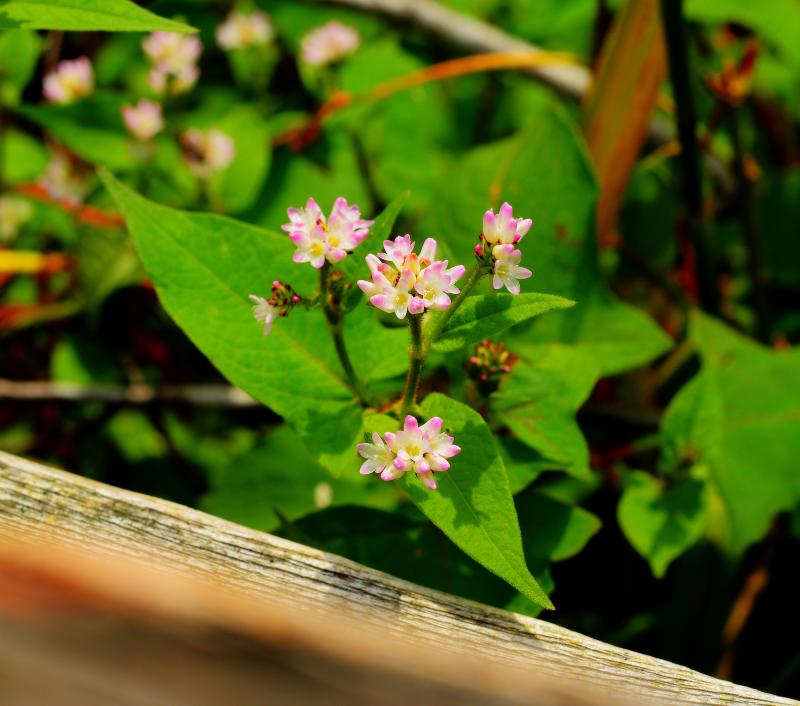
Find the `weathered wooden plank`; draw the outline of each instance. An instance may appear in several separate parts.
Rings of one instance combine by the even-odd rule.
[[[196,583],[211,582],[227,595],[248,601],[247,606],[276,606],[320,620],[343,620],[379,632],[386,646],[411,642],[424,645],[424,655],[443,655],[517,673],[521,678],[554,679],[574,687],[584,684],[595,690],[614,689],[639,702],[656,699],[673,704],[795,704],[799,703],[708,677],[677,665],[605,644],[541,620],[537,620],[480,605],[402,581],[345,559],[230,523],[180,505],[124,491],[0,452],[0,536],[31,542],[49,542],[55,532],[61,542],[95,553],[132,559],[164,567]],[[469,682],[470,669],[461,676]]]

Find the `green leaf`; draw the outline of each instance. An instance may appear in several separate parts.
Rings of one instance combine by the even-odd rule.
[[[409,196],[409,191],[398,196],[374,219],[375,223],[370,229],[370,235],[346,258],[336,265],[336,269],[344,273],[351,282],[366,278],[369,273],[365,263],[365,256],[371,252],[380,252],[383,247],[383,241],[391,238],[391,232],[398,217]]]
[[[281,415],[307,440],[324,466],[336,470],[352,467],[355,460],[354,446],[362,436],[362,413],[347,382],[320,312],[296,308],[290,316],[279,320],[267,338],[253,319],[248,294],[267,294],[273,278],[291,283],[302,294],[312,294],[318,286],[317,270],[291,262],[293,246],[287,237],[225,218],[204,214],[186,213],[152,203],[130,190],[105,171],[100,174],[104,183],[122,212],[146,270],[152,279],[164,307],[197,346],[227,378]],[[367,336],[349,336],[350,353],[358,369],[368,374],[370,365],[380,366],[384,355],[398,346],[395,334],[376,325]],[[374,315],[364,306],[348,317],[348,325],[362,317]]]
[[[530,566],[536,566],[546,562],[557,562],[571,558],[580,552],[601,527],[601,522],[596,516],[581,508],[560,502],[540,493],[533,492],[521,495],[516,498],[516,508],[521,528],[526,559]]]
[[[201,499],[201,507],[206,511],[232,521],[263,531],[273,531],[281,525],[276,510],[289,520],[295,520],[323,507],[359,503],[368,504],[373,507],[392,508],[400,495],[390,484],[374,483],[372,478],[361,476],[353,467],[340,477],[333,477],[315,461],[297,434],[285,426],[279,426],[270,432],[250,451],[211,468],[210,481],[211,490]]]
[[[558,341],[572,344],[591,353],[602,375],[613,375],[651,360],[670,348],[671,340],[642,312],[617,300],[606,288],[599,269],[594,230],[597,184],[579,132],[562,110],[540,100],[531,110],[529,125],[514,136],[472,149],[452,168],[427,227],[430,232],[438,232],[454,255],[453,262],[470,261],[484,210],[508,200],[517,216],[533,218],[534,225],[520,245],[524,265],[535,272],[529,283],[538,291],[575,299],[576,307],[544,317],[511,334],[515,337],[540,342]]]
[[[800,455],[800,353],[796,351],[774,351],[742,336],[719,321],[694,311],[690,319],[690,340],[700,352],[703,367],[697,377],[680,391],[668,408],[662,431],[664,450],[661,463],[667,471],[682,463],[700,463],[707,466],[709,482],[722,507],[723,517],[711,531],[724,546],[737,553],[763,537],[776,513],[790,509],[800,501],[800,476],[797,472],[797,459]]]
[[[25,133],[14,130],[8,130],[3,137],[3,154],[4,180],[9,184],[14,185],[33,180],[40,176],[46,167],[48,159],[47,152],[41,143]]]
[[[4,0],[0,5],[0,29],[23,28],[34,29],[78,31],[129,31],[146,32],[159,30],[179,32],[193,32],[193,28],[185,24],[160,17],[128,0]]]
[[[706,491],[705,483],[701,480],[689,477],[668,485],[646,473],[637,471],[629,474],[625,480],[625,487],[618,506],[618,520],[623,532],[634,548],[648,561],[655,577],[663,577],[669,564],[697,541],[702,534],[707,516],[705,495]]]
[[[402,515],[364,507],[334,507],[316,512],[296,521],[293,526],[320,548],[406,580],[473,600],[502,607],[515,592],[507,583],[484,568],[443,537],[438,529],[430,523],[416,521]],[[370,477],[372,483],[381,486],[391,485]]]
[[[42,46],[42,39],[33,31],[19,29],[3,32],[0,36],[0,104],[13,107],[18,104],[23,90],[33,76]],[[0,19],[2,16],[2,6],[0,2]]]
[[[98,94],[69,105],[55,105],[23,106],[18,112],[42,126],[69,149],[89,162],[117,170],[128,169],[136,164],[132,147],[132,142],[125,132],[120,112],[124,101],[119,96]]]
[[[503,462],[493,436],[482,417],[472,409],[443,395],[435,393],[428,396],[420,407],[425,418],[439,415],[461,449],[461,453],[452,459],[450,471],[437,475],[438,489],[434,491],[427,490],[417,478],[406,475],[398,481],[421,511],[468,555],[502,578],[536,603],[545,607],[553,606],[526,566],[518,521]]]
[[[593,358],[579,350],[559,344],[519,347],[511,349],[520,359],[492,398],[492,408],[502,423],[509,427],[520,440],[538,453],[551,469],[563,469],[577,477],[587,479],[590,474],[588,445],[575,419],[575,413],[589,396],[598,378],[598,374]]]
[[[557,296],[535,293],[524,293],[517,295],[492,293],[493,294],[468,297],[448,322],[433,344],[433,349],[438,352],[451,352],[497,334],[513,326],[552,310],[568,308],[575,304],[571,301]],[[435,325],[435,317],[428,325]]]

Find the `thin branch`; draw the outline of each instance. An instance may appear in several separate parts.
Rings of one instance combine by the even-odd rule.
[[[134,384],[126,387],[120,386],[88,385],[61,382],[41,381],[14,381],[0,378],[0,399],[24,401],[55,401],[87,402],[94,401],[132,405],[144,405],[159,401],[189,403],[197,406],[246,408],[259,406],[261,404],[238,388],[222,384],[175,385],[157,388],[144,384]]]

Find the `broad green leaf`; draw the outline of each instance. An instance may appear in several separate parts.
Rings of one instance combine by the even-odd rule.
[[[515,592],[513,588],[465,554],[454,544],[443,537],[439,529],[427,522],[417,522],[402,515],[364,507],[332,507],[309,515],[295,522],[294,526],[301,534],[320,548],[406,580],[484,603],[502,607]],[[369,476],[368,481],[379,486],[391,485]]]
[[[227,378],[281,415],[304,437],[326,467],[336,470],[351,467],[355,460],[354,447],[362,433],[362,413],[346,381],[321,313],[297,308],[288,317],[278,320],[267,338],[252,317],[248,294],[269,294],[270,283],[276,278],[291,283],[300,294],[311,295],[317,287],[318,272],[309,266],[291,262],[293,246],[286,237],[222,217],[182,212],[155,204],[129,190],[107,172],[102,174],[103,181],[122,211],[147,273],[152,279],[164,307],[198,347]],[[375,324],[368,335],[349,335],[350,353],[359,372],[369,377],[372,366],[381,366],[385,355],[397,355],[396,333]],[[363,306],[353,313],[352,320],[373,315],[370,310]]]
[[[362,279],[368,279],[369,271],[364,261],[365,256],[371,252],[380,252],[383,248],[383,241],[391,238],[392,230],[397,219],[410,194],[406,192],[396,197],[375,219],[369,235],[347,258],[337,264],[336,269],[344,273],[347,278],[352,282]]]
[[[399,482],[422,512],[468,555],[505,580],[533,601],[545,607],[552,607],[550,600],[531,574],[525,562],[518,521],[503,462],[493,436],[482,417],[472,409],[443,395],[435,393],[428,396],[420,407],[424,417],[440,416],[462,451],[452,459],[449,472],[437,474],[438,490],[427,490],[418,479],[407,474]]]
[[[0,29],[22,28],[33,29],[78,31],[129,31],[146,32],[158,30],[180,32],[190,32],[194,29],[185,24],[160,17],[128,0],[3,0],[0,4]]]
[[[68,148],[87,161],[116,170],[128,169],[136,164],[132,146],[132,142],[125,132],[120,112],[124,101],[118,96],[98,94],[69,105],[53,105],[25,106],[19,109],[21,114],[42,126]]]
[[[37,33],[29,30],[18,29],[0,33],[0,104],[13,107],[17,105],[23,90],[34,74],[42,45],[42,40]],[[0,22],[2,17],[2,3],[0,3]]]
[[[536,451],[550,469],[559,468],[585,480],[590,474],[588,445],[575,419],[575,414],[588,397],[599,376],[593,358],[579,350],[559,344],[511,348],[520,358],[492,398],[492,408],[501,422],[510,428],[518,439]]]
[[[433,344],[433,349],[438,352],[450,352],[478,342],[485,338],[494,336],[518,324],[552,310],[568,308],[575,304],[571,301],[557,296],[535,293],[524,293],[517,295],[492,293],[493,294],[468,297],[448,322]],[[429,324],[435,326],[437,318],[433,318]]]
[[[672,340],[644,312],[618,299],[603,289],[598,287],[578,300],[573,310],[542,318],[533,329],[519,335],[525,339],[541,342],[557,340],[570,344],[592,356],[599,371],[601,377],[615,375],[644,364],[668,351],[672,346]]]
[[[707,515],[707,508],[705,482],[690,476],[668,485],[647,473],[635,471],[626,477],[624,490],[618,506],[618,520],[625,535],[635,549],[648,561],[655,577],[663,577],[670,563],[699,539],[703,532]]]
[[[744,337],[715,319],[695,312],[690,319],[690,339],[701,353],[702,367],[698,377],[681,390],[669,407],[662,432],[664,439],[663,467],[669,469],[680,463],[697,462],[708,466],[709,483],[723,505],[723,526],[713,534],[732,552],[740,552],[765,534],[774,516],[800,502],[800,476],[797,472],[797,459],[800,455],[800,357],[797,351],[774,351]]]
[[[259,530],[273,531],[281,525],[277,512],[292,521],[320,508],[348,504],[368,504],[372,507],[391,508],[401,496],[390,484],[374,483],[373,479],[359,475],[354,465],[339,477],[332,476],[315,461],[297,434],[284,425],[270,431],[256,447],[242,455],[225,461],[211,469],[210,490],[201,500],[201,507],[208,512]]]
[[[77,258],[78,272],[81,284],[81,295],[89,306],[98,306],[113,292],[123,287],[141,283],[144,279],[144,273],[132,243],[124,232],[113,230],[95,230],[86,230],[76,245],[75,253]]]

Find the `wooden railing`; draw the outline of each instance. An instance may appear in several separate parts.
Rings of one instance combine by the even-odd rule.
[[[799,703],[708,677],[686,668],[599,642],[546,622],[491,608],[405,582],[339,557],[234,524],[180,505],[114,488],[0,452],[0,702],[5,706],[153,706],[244,706],[248,704],[460,704],[527,704],[547,706],[656,703],[778,705]]]

